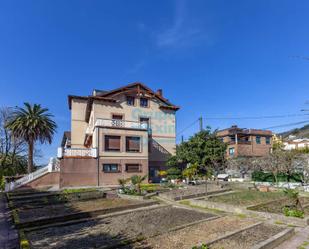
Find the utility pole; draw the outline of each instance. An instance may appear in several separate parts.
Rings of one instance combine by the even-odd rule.
[[[181,143],[185,142],[184,141],[184,138],[182,134],[181,139]]]
[[[200,132],[201,131],[203,130],[203,120],[202,115],[199,119]]]

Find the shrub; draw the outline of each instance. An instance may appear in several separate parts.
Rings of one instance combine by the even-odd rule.
[[[173,167],[170,168],[166,171],[167,175],[167,177],[169,180],[174,179],[180,179],[181,177],[181,170],[177,168]]]
[[[200,245],[202,246],[195,246],[191,248],[193,249],[209,249],[209,247],[205,244]]]
[[[4,191],[5,189],[5,177],[4,176],[0,176],[0,190]]]
[[[283,210],[284,215],[290,217],[304,218],[304,212],[300,210],[294,209],[292,209],[288,207],[284,207]]]
[[[20,248],[23,249],[30,249],[30,244],[28,240],[25,235],[24,231],[22,230],[20,231],[19,232],[20,244]]]

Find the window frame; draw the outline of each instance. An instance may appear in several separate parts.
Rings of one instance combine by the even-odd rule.
[[[121,168],[119,164],[115,163],[103,163],[102,166],[102,172],[107,173],[119,173],[121,172]],[[115,164],[117,169],[116,170],[112,170],[112,166],[115,166]],[[109,170],[105,170],[105,166],[106,168],[108,165],[110,169]]]
[[[140,104],[139,102],[140,106],[140,107],[144,108],[148,108],[149,106],[149,99],[144,97],[141,97],[139,100]],[[147,105],[145,106],[141,104],[142,102],[142,100],[146,100],[147,101]]]
[[[122,150],[121,151],[122,137],[119,135],[104,135],[104,141],[103,139],[104,143],[103,150],[106,152],[121,152]],[[106,141],[107,137],[118,137],[119,139],[119,150],[117,149],[118,150],[114,149],[107,149],[107,143]]]
[[[131,136],[125,136],[125,152],[130,153],[141,153],[142,151],[142,140],[141,136],[135,136],[131,135],[133,136],[129,135]],[[132,151],[128,150],[128,146],[127,139],[130,138],[138,138],[139,140],[139,150],[137,151]]]
[[[137,163],[126,163],[125,166],[125,172],[130,173],[138,173],[142,172],[141,164]],[[138,168],[138,170],[136,171],[130,171],[128,170],[128,166],[137,166]]]
[[[126,104],[129,106],[135,106],[136,100],[137,99],[133,96],[126,96]],[[133,99],[133,104],[132,105],[128,103],[129,98]]]
[[[230,156],[234,156],[235,154],[235,147],[230,147],[229,150],[229,154]],[[230,152],[233,151],[232,153]]]
[[[272,144],[271,143],[271,138],[269,137],[265,137],[265,143],[268,145]]]
[[[256,144],[261,144],[261,136],[256,136],[255,139]]]

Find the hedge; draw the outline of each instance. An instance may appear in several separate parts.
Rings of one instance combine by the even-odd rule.
[[[264,182],[275,182],[275,178],[273,174],[270,172],[256,171],[252,173],[252,179],[253,181]],[[302,174],[300,173],[293,173],[288,180],[288,175],[284,173],[279,173],[277,176],[278,183],[279,182],[302,182]]]

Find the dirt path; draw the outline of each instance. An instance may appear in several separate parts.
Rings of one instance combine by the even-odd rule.
[[[13,229],[12,225],[10,221],[9,211],[7,210],[5,197],[3,193],[0,193],[0,248],[5,249],[13,249],[18,248],[18,241],[17,230]]]

